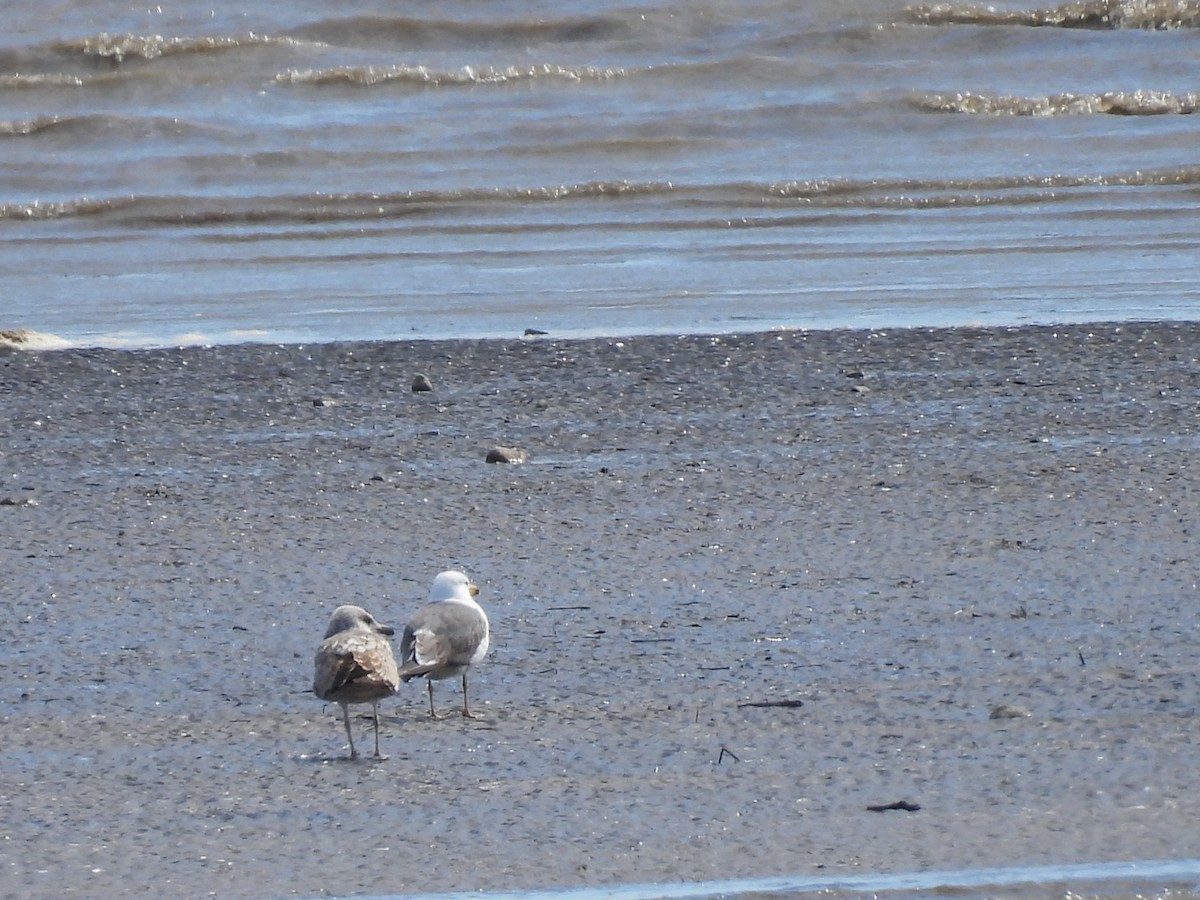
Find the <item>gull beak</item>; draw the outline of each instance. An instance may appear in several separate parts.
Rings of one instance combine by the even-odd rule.
[[[472,597],[479,595],[479,590],[478,586],[471,582],[468,586],[468,591]]]
[[[390,636],[395,634],[395,632],[393,627],[380,624],[377,624],[377,631],[382,634]]]

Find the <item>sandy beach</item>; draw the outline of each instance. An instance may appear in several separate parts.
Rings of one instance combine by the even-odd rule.
[[[1200,527],[1200,480],[1192,475],[1200,398],[1200,324],[1095,326],[767,333],[709,337],[229,346],[153,351],[0,351],[0,559],[4,576],[0,895],[10,897],[206,896],[256,898],[379,895],[1200,858],[1192,794],[1199,769],[1196,528]],[[452,566],[473,576],[492,623],[491,655],[470,677],[474,719],[429,720],[423,682],[382,703],[384,761],[348,761],[339,708],[311,695],[313,655],[333,607],[354,602],[397,629],[425,597],[434,574]],[[525,464],[486,464],[495,445],[527,450]],[[369,746],[369,707],[359,707],[355,740]],[[436,687],[445,709],[461,700],[455,682]],[[420,372],[434,390],[409,389]]]

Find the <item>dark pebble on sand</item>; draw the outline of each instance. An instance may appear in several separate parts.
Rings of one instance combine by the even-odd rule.
[[[1032,714],[1030,710],[1024,707],[1008,704],[1000,704],[990,711],[989,718],[993,720],[1030,717]]]
[[[487,454],[485,460],[488,463],[524,463],[528,458],[528,452],[520,448],[497,446],[490,449]]]

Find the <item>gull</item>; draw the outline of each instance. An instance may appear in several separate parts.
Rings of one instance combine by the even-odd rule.
[[[462,716],[474,718],[468,707],[467,669],[484,658],[489,648],[489,624],[486,614],[474,598],[479,589],[463,572],[447,571],[439,574],[433,582],[429,603],[417,610],[405,627],[400,645],[401,665],[399,676],[404,682],[422,676],[426,677],[431,717],[439,718],[434,709],[432,682],[461,674],[463,691]]]
[[[398,689],[400,681],[396,663],[387,636],[395,633],[393,628],[379,624],[369,612],[357,606],[344,605],[338,607],[331,616],[324,638],[315,655],[313,691],[320,699],[339,703],[342,708],[344,724],[350,745],[350,759],[357,759],[358,754],[354,746],[348,711],[349,704],[370,703],[374,712],[375,726],[375,759],[387,759],[380,753],[378,701],[394,694]]]

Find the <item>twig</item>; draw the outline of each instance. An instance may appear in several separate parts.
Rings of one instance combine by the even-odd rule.
[[[869,811],[878,812],[883,812],[896,810],[910,812],[920,811],[920,805],[912,802],[901,800],[889,804],[869,805],[865,808]]]
[[[736,762],[740,762],[740,760],[733,752],[722,746],[720,749],[718,760],[718,765],[722,763],[725,756],[728,755]]]
[[[751,701],[738,704],[738,708],[745,708],[749,707],[756,708],[798,708],[803,706],[803,701],[798,699],[793,699],[789,700],[767,701]]]

